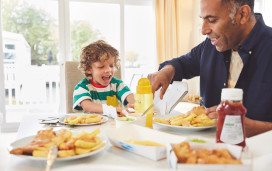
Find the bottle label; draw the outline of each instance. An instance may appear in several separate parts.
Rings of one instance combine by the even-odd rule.
[[[221,141],[226,143],[233,144],[238,144],[244,141],[243,129],[241,120],[241,116],[238,116],[226,115],[220,138]]]

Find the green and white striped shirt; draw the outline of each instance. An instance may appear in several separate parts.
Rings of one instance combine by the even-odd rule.
[[[79,111],[83,110],[81,106],[80,105],[81,102],[86,99],[90,99],[92,102],[100,104],[107,104],[107,96],[111,96],[116,95],[119,103],[120,101],[123,105],[127,105],[126,97],[130,94],[132,94],[132,93],[128,87],[123,83],[123,81],[113,77],[111,80],[110,84],[106,87],[102,88],[95,87],[91,84],[90,80],[85,78],[80,81],[76,86],[74,90],[73,97],[73,109]]]

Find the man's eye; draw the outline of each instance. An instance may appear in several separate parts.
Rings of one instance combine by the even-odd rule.
[[[208,22],[211,23],[215,23],[216,21],[216,19],[208,19]]]

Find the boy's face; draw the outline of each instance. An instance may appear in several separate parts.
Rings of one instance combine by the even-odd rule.
[[[107,60],[103,61],[99,61],[95,62],[92,64],[92,68],[88,71],[87,72],[87,73],[92,75],[92,78],[95,83],[100,85],[105,86],[109,85],[110,82],[115,71],[114,59],[115,58],[111,57]]]

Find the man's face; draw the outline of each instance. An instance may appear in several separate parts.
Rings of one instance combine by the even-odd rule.
[[[202,29],[202,33],[203,35],[207,35],[211,42],[216,48],[219,52],[223,52],[232,48],[236,50],[242,38],[241,37],[240,30],[241,30],[239,22],[233,25],[233,21],[230,17],[230,10],[229,10],[227,5],[221,5],[221,0],[201,0],[200,6],[201,8],[201,17],[203,20]],[[236,17],[233,18],[236,20]]]

